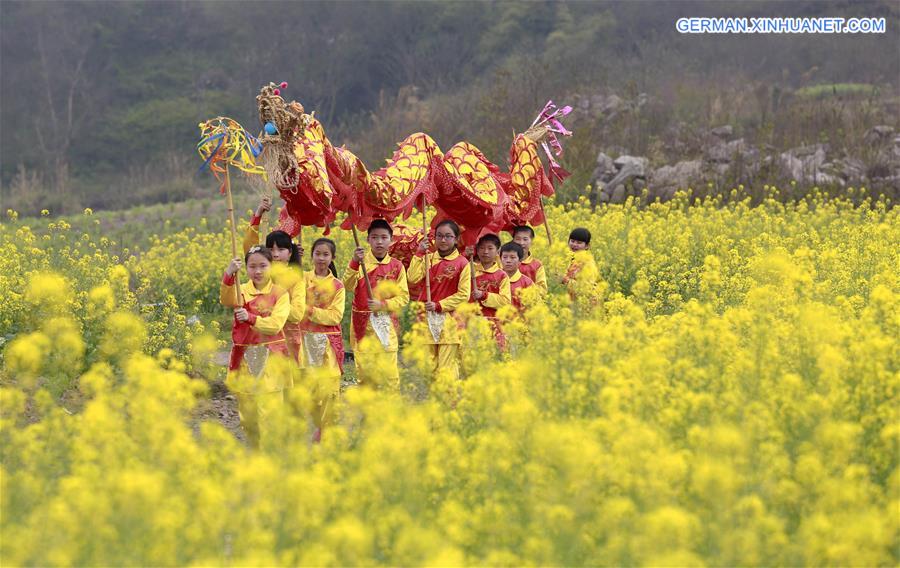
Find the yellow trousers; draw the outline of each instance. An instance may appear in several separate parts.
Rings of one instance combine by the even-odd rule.
[[[460,344],[432,344],[425,346],[429,349],[430,364],[433,381],[439,376],[445,376],[451,379],[460,379]]]
[[[283,390],[274,392],[258,394],[236,393],[239,414],[241,425],[246,437],[248,445],[252,448],[259,449],[261,443],[265,438],[272,415],[276,413],[282,405],[283,399]]]
[[[385,387],[398,390],[400,381],[397,351],[386,351],[382,350],[365,352],[356,350],[354,354],[357,379],[358,384],[362,386]]]
[[[312,404],[310,411],[314,424],[319,428],[331,423],[335,398],[340,394],[341,372],[334,350],[330,346],[325,349],[323,364],[319,367],[308,363],[304,371],[306,381],[310,382],[310,390],[312,397]]]

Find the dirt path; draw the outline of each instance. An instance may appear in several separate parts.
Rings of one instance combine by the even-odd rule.
[[[199,435],[200,424],[205,421],[217,421],[232,433],[241,442],[247,441],[241,428],[236,397],[227,389],[222,378],[210,383],[210,392],[209,397],[198,402],[192,414],[191,425],[196,435]],[[424,400],[427,396],[428,388],[426,383],[419,378],[403,385],[403,391],[411,400],[418,401]],[[352,353],[348,353],[344,365],[345,372],[341,381],[341,393],[357,386],[355,374],[355,368]],[[215,363],[223,367],[227,366],[230,351],[220,351],[214,357]],[[401,361],[401,370],[407,366]]]
[[[240,441],[245,442],[244,434],[241,428],[236,399],[220,380],[210,384],[211,391],[209,398],[201,400],[197,403],[192,416],[191,424],[195,434],[199,435],[199,425],[205,421],[217,421],[232,433]]]

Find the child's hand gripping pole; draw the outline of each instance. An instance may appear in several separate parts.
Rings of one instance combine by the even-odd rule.
[[[373,291],[371,285],[368,273],[365,264],[364,258],[360,260],[360,265],[362,269],[365,282],[369,298],[374,299]],[[356,247],[359,248],[361,247],[356,228],[355,226],[352,226],[352,232]]]

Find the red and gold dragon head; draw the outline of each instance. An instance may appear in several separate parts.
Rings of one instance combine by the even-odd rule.
[[[313,119],[313,115],[305,113],[304,107],[294,100],[287,104],[281,95],[281,91],[287,87],[286,81],[279,84],[271,83],[262,87],[257,98],[259,119],[263,130],[260,140],[264,144],[291,147],[303,133]]]

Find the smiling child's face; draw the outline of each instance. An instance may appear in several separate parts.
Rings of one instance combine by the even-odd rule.
[[[457,241],[457,237],[451,228],[446,225],[438,227],[435,233],[435,240],[437,251],[443,255],[451,253],[456,247]]]
[[[571,251],[575,252],[588,249],[588,243],[578,240],[573,239],[569,239],[568,244]]]

